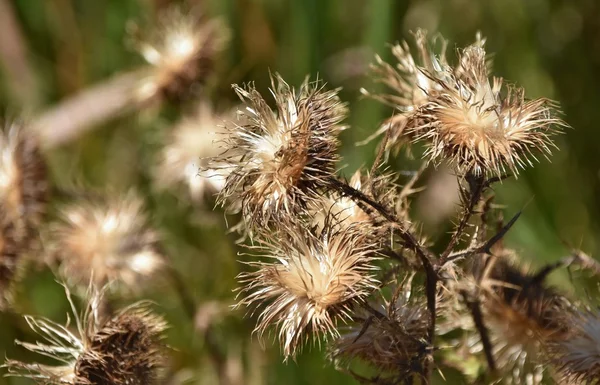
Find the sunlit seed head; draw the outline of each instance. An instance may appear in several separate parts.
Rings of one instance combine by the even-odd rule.
[[[197,15],[194,11],[185,11],[180,8],[174,7],[165,11],[159,16],[158,23],[146,38],[136,43],[137,48],[142,56],[153,68],[147,77],[140,83],[137,93],[138,100],[143,101],[157,97],[177,98],[189,92],[194,83],[203,83],[213,71],[216,59],[227,43],[229,36],[227,29],[220,20]]]
[[[451,78],[438,83],[441,88],[432,99],[421,107],[416,116],[415,125],[406,129],[412,132],[416,139],[426,141],[427,145],[426,157],[438,162],[445,159],[453,163],[462,171],[471,171],[477,174],[491,174],[500,175],[509,171],[516,174],[519,169],[532,164],[536,151],[548,155],[553,144],[550,138],[557,129],[566,125],[563,121],[558,118],[554,103],[546,99],[526,100],[522,89],[511,87],[504,91],[502,79],[495,78],[491,81],[485,51],[480,43],[465,48],[461,54],[459,64]]]
[[[89,200],[71,204],[62,208],[62,221],[54,226],[52,233],[57,256],[60,262],[63,275],[74,283],[85,284],[91,276],[96,284],[100,286],[116,280],[124,289],[136,290],[142,282],[164,267],[165,257],[160,251],[158,234],[151,228],[143,208],[143,201],[130,193],[129,195]]]
[[[106,320],[99,317],[102,300],[102,292],[92,290],[85,309],[82,313],[77,312],[69,291],[65,286],[72,313],[67,319],[74,319],[76,325],[62,325],[46,318],[28,316],[24,317],[32,330],[41,336],[42,341],[31,343],[17,341],[17,343],[30,351],[53,359],[59,363],[55,365],[22,362],[8,359],[5,364],[9,371],[9,375],[30,378],[41,384],[60,385],[158,385],[160,376],[159,371],[164,363],[161,335],[167,324],[159,317],[151,313],[143,303],[135,304],[122,310],[115,316]]]
[[[159,188],[173,188],[177,184],[185,184],[193,201],[198,201],[221,190],[225,180],[225,166],[218,169],[206,168],[206,158],[217,156],[221,151],[217,142],[223,137],[222,119],[214,113],[208,104],[202,102],[196,115],[186,118],[173,129],[168,142],[162,152],[156,174],[156,182]]]
[[[364,242],[365,235],[352,228],[336,231],[329,228],[318,234],[299,228],[290,228],[285,235],[279,235],[261,247],[266,257],[273,259],[273,262],[252,262],[248,264],[258,269],[252,272],[240,274],[239,279],[245,285],[240,292],[244,297],[237,306],[249,306],[260,311],[256,330],[261,337],[271,326],[278,329],[277,335],[285,357],[294,357],[312,333],[313,339],[337,335],[336,325],[338,320],[349,321],[351,306],[360,301],[374,289],[376,282],[372,275],[375,245]]]
[[[228,175],[218,200],[231,211],[241,210],[245,221],[250,228],[257,228],[277,219],[306,208],[309,201],[316,198],[334,174],[337,160],[338,135],[343,128],[341,121],[346,117],[346,107],[340,102],[336,91],[326,91],[320,83],[305,81],[297,92],[291,88],[276,74],[272,79],[271,93],[275,100],[275,109],[271,109],[257,90],[252,86],[242,88],[235,85],[234,89],[245,104],[245,108],[239,112],[239,121],[228,126],[228,133],[222,144],[223,154],[213,159],[211,164],[223,165]]]

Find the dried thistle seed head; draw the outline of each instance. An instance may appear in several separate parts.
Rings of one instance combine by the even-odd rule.
[[[307,202],[316,199],[334,173],[337,159],[338,135],[343,128],[340,124],[346,115],[346,107],[340,102],[336,91],[326,91],[319,82],[310,83],[306,80],[296,93],[278,74],[272,78],[271,92],[275,98],[276,110],[271,109],[253,85],[243,88],[234,85],[235,90],[247,107],[241,112],[242,123],[228,126],[228,136],[223,140],[224,154],[212,160],[214,164],[226,164],[227,178],[219,197],[220,203],[228,205],[229,211],[234,211],[239,207],[249,228],[263,227],[273,220],[277,220],[307,207]]]
[[[555,104],[547,99],[525,100],[523,90],[512,87],[503,92],[502,80],[498,78],[490,79],[485,50],[481,44],[475,44],[462,51],[459,64],[451,80],[437,81],[441,88],[431,100],[420,108],[413,125],[406,129],[418,140],[425,140],[428,146],[425,156],[436,162],[446,159],[453,163],[462,171],[472,170],[475,174],[493,174],[500,175],[508,171],[518,174],[518,169],[532,164],[531,159],[535,159],[534,150],[548,155],[553,144],[550,137],[559,128],[567,125],[556,116]]]
[[[180,8],[174,7],[167,10],[159,16],[158,24],[146,39],[136,43],[137,49],[146,61],[153,66],[151,73],[140,83],[136,97],[141,101],[145,101],[164,96],[170,99],[176,99],[189,91],[194,84],[205,82],[213,70],[217,56],[224,48],[229,38],[227,29],[219,19],[209,19],[204,15],[199,15],[191,11],[186,12]]]
[[[359,322],[352,327],[338,339],[334,343],[330,356],[336,361],[349,363],[356,358],[362,360],[399,380],[406,379],[412,374],[422,368],[428,352],[426,339],[429,326],[429,319],[425,302],[412,298],[411,279],[394,289],[392,298],[388,301],[382,294],[380,303],[372,308],[380,314],[377,316],[365,312],[362,316],[353,318]]]
[[[109,282],[115,281],[131,291],[139,288],[139,284],[160,270],[165,265],[165,257],[160,251],[158,234],[150,226],[143,208],[143,200],[132,194],[127,195],[108,198],[91,199],[68,205],[62,209],[62,221],[54,226],[52,234],[63,275],[74,283],[85,284],[91,277],[96,285],[101,286]]]
[[[397,110],[394,115],[383,123],[381,127],[370,139],[388,131],[388,136],[387,148],[401,146],[407,123],[412,120],[415,112],[432,98],[435,98],[442,89],[441,85],[449,76],[446,55],[447,41],[440,36],[433,39],[428,39],[426,30],[419,30],[414,34],[415,46],[416,50],[414,55],[407,41],[392,46],[391,51],[397,62],[394,67],[376,55],[376,63],[371,65],[377,81],[386,85],[392,93],[388,94],[372,94],[365,90],[360,90],[365,94]],[[439,45],[439,49],[435,49],[434,45]]]
[[[220,191],[224,185],[225,179],[223,172],[224,166],[219,170],[207,168],[200,170],[206,163],[205,158],[217,156],[220,152],[216,141],[221,138],[219,134],[222,130],[218,126],[222,121],[219,116],[215,115],[211,107],[204,101],[200,106],[196,115],[185,119],[177,125],[171,134],[169,142],[162,152],[161,159],[156,175],[159,188],[166,188],[182,182],[187,185],[191,198],[196,201],[206,196]]]
[[[42,157],[37,138],[19,122],[13,122],[4,126],[0,133],[0,308],[4,308],[9,300],[11,287],[16,277],[16,271],[24,254],[35,250],[38,245],[38,229],[42,222],[45,215],[49,192],[49,185],[46,172],[46,163]]]
[[[376,287],[376,281],[372,275],[375,244],[367,242],[366,235],[352,227],[339,230],[328,227],[319,233],[309,231],[303,226],[291,226],[285,232],[264,243],[260,248],[274,262],[248,262],[258,270],[240,274],[239,279],[244,286],[240,293],[245,296],[237,306],[248,306],[261,309],[256,330],[261,337],[270,326],[275,326],[279,329],[277,334],[286,358],[295,356],[311,333],[316,341],[320,334],[325,337],[337,335],[336,323],[338,319],[345,321],[349,320],[352,305],[360,301]]]
[[[41,384],[70,385],[158,385],[159,371],[163,363],[161,335],[167,324],[160,318],[154,315],[141,303],[135,304],[122,310],[114,317],[106,322],[98,318],[99,308],[102,301],[102,292],[92,292],[85,310],[82,314],[78,313],[71,297],[69,290],[65,287],[77,329],[73,332],[68,323],[64,326],[48,319],[29,316],[25,317],[30,327],[43,338],[44,342],[29,343],[17,341],[18,344],[33,352],[52,358],[62,363],[56,366],[34,363],[26,363],[14,360],[7,360],[5,364],[9,371],[9,375],[30,378]]]
[[[578,384],[585,384],[600,383],[600,318],[598,311],[584,310],[568,315],[565,319],[565,323],[569,325],[569,331],[567,337],[559,341],[555,341],[548,346],[551,357],[551,361],[559,371],[561,376],[561,383]]]
[[[506,258],[506,250],[497,257],[491,257],[480,282],[482,292],[481,303],[484,322],[489,332],[497,365],[515,384],[526,383],[525,379],[529,376],[537,381],[536,384],[542,382],[545,360],[543,346],[554,341],[560,341],[565,337],[568,327],[564,322],[564,315],[570,311],[571,306],[566,299],[547,287],[541,277],[535,274],[524,272],[512,266]]]
[[[0,137],[0,208],[3,214],[0,218],[5,226],[10,226],[13,232],[12,236],[16,237],[16,241],[20,242],[31,237],[31,233],[40,225],[45,214],[49,191],[47,176],[46,164],[41,154],[37,138],[19,123],[15,122],[4,127]]]

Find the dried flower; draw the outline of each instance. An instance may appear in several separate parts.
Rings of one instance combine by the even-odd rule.
[[[390,301],[381,295],[383,303],[373,307],[373,312],[354,318],[358,323],[351,328],[336,341],[331,352],[332,358],[338,361],[351,361],[355,359],[360,359],[386,373],[391,375],[389,383],[401,383],[414,373],[420,371],[423,367],[428,351],[427,335],[429,326],[429,315],[425,304],[412,298],[411,279],[407,279],[404,284],[397,286]]]
[[[567,337],[548,346],[551,352],[552,362],[558,369],[562,376],[563,383],[576,384],[590,384],[600,382],[600,317],[597,311],[585,310],[570,315],[570,317],[563,317],[566,324],[569,325],[569,331]]]
[[[472,170],[475,174],[493,174],[500,175],[507,171],[518,173],[518,169],[530,164],[535,149],[550,155],[550,148],[553,144],[550,139],[557,127],[565,126],[564,122],[554,115],[555,104],[547,99],[525,100],[523,89],[511,87],[502,94],[502,79],[495,78],[490,82],[485,50],[481,44],[475,44],[463,50],[460,57],[460,62],[451,79],[437,82],[441,90],[427,103],[422,106],[412,123],[407,129],[418,140],[423,140],[427,142],[426,158],[436,161],[447,159],[462,171]]]
[[[218,145],[214,143],[218,138],[218,125],[222,120],[215,114],[207,103],[201,103],[196,116],[184,119],[174,130],[171,134],[170,142],[163,150],[157,174],[157,183],[161,188],[170,187],[179,182],[185,183],[189,189],[190,197],[196,201],[208,194],[219,192],[223,187],[225,180],[222,170],[206,169],[199,171],[205,164],[204,158],[217,156],[219,152]]]
[[[143,209],[143,201],[131,193],[125,196],[91,199],[69,205],[62,209],[62,222],[55,225],[52,238],[56,242],[57,256],[60,260],[63,276],[80,284],[87,282],[92,276],[94,283],[98,286],[114,281],[131,290],[138,288],[140,281],[147,279],[164,265],[166,259],[160,251],[158,235],[149,225]]]
[[[232,165],[225,167],[229,173],[219,199],[222,204],[227,203],[231,212],[239,206],[250,229],[259,227],[307,207],[307,201],[316,199],[329,178],[333,176],[337,159],[338,135],[343,128],[340,124],[346,114],[346,108],[340,102],[336,91],[324,91],[322,84],[305,81],[297,94],[278,74],[272,80],[272,91],[276,104],[276,111],[272,110],[254,87],[249,85],[246,89],[234,85],[235,91],[246,104],[246,109],[240,112],[244,122],[228,127],[228,135],[224,142],[225,153],[212,161]]]
[[[158,371],[163,364],[161,337],[166,325],[162,319],[154,315],[141,303],[135,304],[124,309],[106,322],[98,318],[99,308],[103,293],[93,292],[84,312],[80,315],[77,311],[68,289],[64,287],[76,322],[77,331],[71,331],[68,323],[64,326],[48,319],[39,317],[24,316],[31,329],[43,338],[43,342],[29,343],[17,341],[18,344],[31,351],[54,359],[62,363],[58,366],[54,366],[35,363],[26,363],[8,359],[5,365],[9,371],[9,375],[31,378],[40,384],[99,385],[153,385],[158,384],[159,375]]]
[[[349,320],[351,306],[360,301],[375,287],[376,281],[370,273],[374,256],[375,245],[368,242],[367,236],[353,227],[346,228],[338,231],[329,226],[319,233],[306,230],[303,226],[295,226],[287,229],[286,233],[272,238],[261,247],[266,257],[274,259],[276,262],[249,262],[248,265],[258,268],[253,272],[239,274],[239,280],[245,285],[240,293],[247,295],[238,305],[257,307],[264,306],[259,316],[256,330],[261,337],[271,324],[277,326],[279,330],[278,335],[285,357],[294,357],[303,342],[309,338],[309,332],[316,338],[320,334],[333,336],[337,334],[336,319]]]
[[[19,260],[23,254],[35,248],[38,228],[43,220],[49,195],[49,186],[46,173],[46,165],[39,148],[37,138],[16,121],[4,127],[0,135],[0,287],[0,309],[4,304],[10,287],[14,279]]]
[[[158,96],[165,96],[170,99],[177,98],[183,93],[187,92],[194,84],[204,82],[213,70],[217,54],[224,48],[228,39],[228,33],[222,22],[217,19],[210,20],[203,16],[199,16],[193,12],[184,12],[181,8],[173,7],[161,14],[157,25],[148,38],[137,43],[137,49],[147,62],[154,67],[151,73],[140,85],[137,91],[137,98],[142,101],[148,100]]]

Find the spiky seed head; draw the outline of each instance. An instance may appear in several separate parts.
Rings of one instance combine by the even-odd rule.
[[[123,196],[97,197],[68,205],[61,209],[62,222],[55,224],[52,233],[56,251],[56,255],[60,262],[63,276],[77,284],[86,284],[91,276],[97,287],[113,281],[120,284],[123,289],[136,290],[142,282],[161,270],[167,260],[161,252],[158,234],[150,225],[141,199],[132,193]]]
[[[371,307],[378,312],[379,316],[367,313],[353,318],[358,322],[339,338],[335,342],[331,351],[331,358],[338,362],[351,362],[357,358],[394,377],[405,379],[421,367],[428,352],[426,339],[429,326],[429,320],[426,306],[421,299],[412,298],[411,279],[393,289],[392,299],[386,299],[382,294],[380,303]]]
[[[18,121],[5,125],[0,133],[0,305],[2,309],[10,287],[15,277],[15,273],[22,255],[35,249],[37,245],[38,229],[43,220],[45,215],[49,192],[46,164],[42,156],[36,136]]]
[[[485,272],[480,281],[482,292],[481,303],[484,323],[488,330],[493,347],[493,351],[497,366],[515,384],[526,383],[525,379],[530,377],[536,381],[532,382],[538,385],[544,376],[544,345],[564,338],[568,329],[563,316],[570,311],[571,306],[567,300],[545,285],[544,280],[531,273],[527,273],[513,266],[505,256],[511,251],[505,250],[499,256],[504,254],[504,258],[492,257],[485,268]],[[474,352],[480,348],[475,345]]]
[[[185,11],[177,6],[164,11],[159,17],[158,23],[146,38],[136,43],[137,49],[143,57],[153,68],[149,74],[141,83],[137,91],[137,98],[142,101],[164,96],[170,99],[176,99],[189,92],[194,84],[205,82],[213,71],[217,56],[224,48],[229,38],[229,32],[220,19],[210,19],[193,11]]]
[[[587,384],[600,383],[600,316],[597,311],[589,310],[581,310],[563,317],[566,324],[570,326],[566,338],[558,341],[554,341],[548,345],[548,350],[550,351],[551,361],[559,371],[561,376],[561,382],[572,384]]]
[[[413,119],[413,115],[419,108],[437,95],[442,88],[439,82],[445,81],[448,77],[448,64],[446,60],[446,52],[447,42],[440,36],[433,39],[429,39],[425,30],[417,30],[414,36],[416,50],[412,50],[407,40],[392,46],[391,51],[396,60],[395,65],[391,65],[378,56],[371,68],[375,75],[375,80],[385,85],[392,93],[372,94],[363,89],[363,93],[395,109],[394,116],[386,120],[372,138],[388,131],[388,137],[387,148],[398,148],[403,142],[403,137],[407,134],[405,130],[407,123]]]
[[[327,181],[334,173],[337,160],[338,135],[344,127],[339,123],[345,118],[347,110],[337,97],[337,90],[327,92],[320,83],[305,81],[296,93],[278,74],[272,77],[271,92],[275,100],[276,110],[271,109],[258,91],[251,84],[244,89],[234,84],[234,89],[246,106],[240,113],[242,120],[239,124],[232,123],[228,128],[228,134],[223,141],[224,153],[212,162],[226,164],[228,175],[223,189],[219,197],[220,203],[228,205],[229,211],[241,210],[245,221],[250,228],[258,228],[308,207],[306,203],[317,198],[322,188],[327,186]]]
[[[366,235],[352,227],[336,230],[331,227],[327,227],[319,233],[306,230],[304,226],[295,226],[287,229],[286,233],[274,237],[260,247],[265,256],[274,262],[249,262],[255,271],[240,274],[239,279],[244,286],[240,292],[244,297],[237,306],[247,306],[260,309],[256,330],[261,338],[266,330],[273,326],[278,328],[277,335],[286,359],[295,356],[304,342],[310,338],[310,333],[317,340],[320,334],[325,338],[337,335],[337,320],[348,321],[351,316],[351,307],[369,294],[376,287],[376,281],[372,275],[375,245],[366,241]]]
[[[46,318],[26,316],[29,327],[43,338],[43,342],[29,343],[17,341],[18,344],[33,352],[52,358],[62,364],[56,366],[34,363],[26,363],[14,360],[7,360],[5,365],[9,371],[9,375],[31,378],[40,384],[66,385],[157,385],[160,375],[159,371],[164,362],[162,350],[161,335],[167,324],[159,317],[151,313],[143,303],[135,304],[124,309],[106,321],[99,317],[99,307],[102,301],[102,292],[93,291],[84,312],[80,314],[73,303],[69,290],[65,287],[77,329],[73,332],[68,323],[64,326]]]
[[[186,118],[175,127],[170,136],[169,142],[162,151],[161,160],[157,172],[157,183],[160,188],[172,187],[179,182],[187,185],[191,198],[196,201],[207,195],[218,192],[222,189],[225,179],[223,174],[224,166],[219,170],[205,168],[201,171],[206,162],[205,158],[217,156],[220,152],[218,146],[215,142],[221,138],[219,134],[222,130],[218,127],[222,120],[213,111],[208,102],[202,102],[195,116]]]
[[[438,81],[440,88],[430,100],[420,108],[412,125],[406,129],[418,140],[424,140],[427,145],[426,157],[434,161],[448,160],[457,166],[460,171],[471,171],[478,175],[487,174],[500,175],[508,171],[517,174],[519,169],[531,164],[536,150],[548,155],[553,144],[550,137],[561,127],[566,125],[557,115],[554,103],[546,99],[525,100],[523,89],[511,87],[503,91],[503,81],[498,78],[490,79],[485,50],[481,44],[475,44],[463,50],[460,56],[459,65],[451,76],[450,80]]]

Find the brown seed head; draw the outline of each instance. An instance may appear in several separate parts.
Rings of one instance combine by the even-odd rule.
[[[498,367],[515,384],[523,383],[529,375],[536,385],[543,379],[544,362],[544,345],[556,341],[560,341],[565,337],[568,327],[564,322],[564,315],[570,311],[571,306],[567,300],[546,286],[543,277],[533,273],[526,273],[512,266],[506,258],[506,249],[503,257],[491,257],[480,282],[482,292],[481,303],[484,323],[489,331],[495,359]]]
[[[38,236],[38,230],[45,215],[49,192],[49,186],[47,178],[46,165],[39,148],[37,138],[17,121],[5,126],[0,135],[0,308],[2,308],[15,274],[20,257],[25,253],[36,248]]]
[[[251,262],[247,264],[258,268],[253,272],[240,274],[239,279],[245,286],[240,292],[246,297],[239,302],[238,306],[262,307],[256,330],[261,337],[270,325],[278,326],[278,338],[281,343],[285,357],[294,357],[304,341],[309,339],[309,332],[316,338],[320,334],[333,336],[337,334],[336,319],[349,320],[351,306],[367,295],[375,286],[376,282],[371,273],[375,245],[366,242],[366,235],[352,227],[346,228],[338,231],[328,227],[318,234],[306,230],[299,225],[288,229],[285,234],[280,234],[261,247],[266,257],[274,259],[274,262]]]
[[[226,203],[231,211],[241,210],[248,226],[255,229],[306,208],[308,201],[317,199],[320,191],[334,173],[337,159],[338,135],[343,128],[340,124],[346,114],[346,108],[340,102],[336,91],[325,91],[319,83],[304,82],[297,93],[278,75],[272,78],[272,91],[276,104],[276,111],[272,110],[253,86],[249,86],[245,89],[234,85],[235,90],[246,105],[245,110],[239,112],[244,122],[228,126],[228,134],[223,144],[225,153],[212,162],[230,165],[225,167],[229,174],[219,198],[222,204]]]
[[[137,91],[137,98],[141,101],[152,99],[157,96],[164,96],[170,99],[176,99],[187,93],[195,83],[203,83],[213,71],[217,55],[223,50],[229,38],[227,29],[219,19],[209,19],[205,16],[200,16],[191,11],[186,12],[180,8],[173,7],[161,14],[156,27],[146,39],[137,43],[137,49],[147,62],[152,65],[153,69],[149,75],[140,85]]]
[[[152,314],[143,304],[139,303],[123,309],[115,316],[107,321],[99,320],[99,307],[102,300],[102,293],[93,292],[85,310],[81,316],[77,311],[66,288],[76,325],[76,331],[71,331],[68,324],[64,326],[44,318],[25,316],[29,326],[43,338],[44,342],[28,343],[17,341],[18,344],[35,353],[41,354],[61,362],[60,366],[55,366],[9,360],[5,364],[11,376],[20,376],[30,378],[41,384],[64,385],[158,385],[159,371],[163,363],[161,334],[167,326],[162,319]]]
[[[63,275],[77,284],[85,284],[92,276],[94,283],[98,286],[115,281],[130,290],[136,289],[142,280],[147,279],[159,270],[165,264],[165,258],[160,251],[158,234],[149,226],[143,207],[143,200],[132,194],[123,196],[88,200],[66,206],[62,210],[62,222],[56,224],[53,230],[53,239],[56,243],[56,254],[60,261]]]

